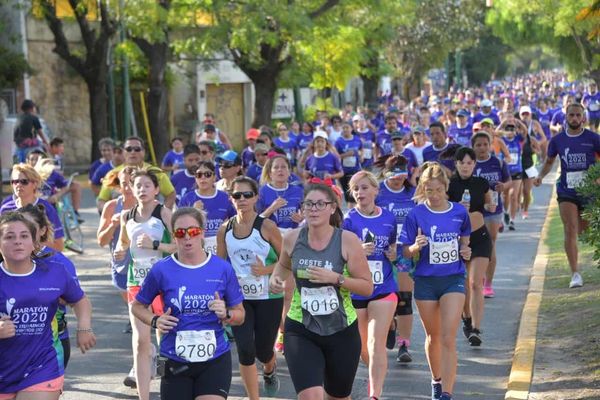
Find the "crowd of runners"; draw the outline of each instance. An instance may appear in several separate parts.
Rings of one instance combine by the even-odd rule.
[[[483,346],[484,299],[495,297],[496,241],[518,229],[520,219],[527,219],[533,192],[560,157],[560,175],[556,187],[573,289],[583,285],[577,259],[577,236],[586,226],[580,215],[587,201],[575,191],[600,155],[600,94],[595,83],[569,82],[561,72],[542,72],[467,90],[425,93],[409,102],[384,92],[376,105],[354,107],[349,103],[336,115],[321,111],[314,121],[248,129],[244,151],[237,153],[210,113],[206,115],[201,130],[189,140],[175,138],[159,167],[145,162],[146,145],[140,137],[129,137],[120,145],[107,138],[97,143],[102,157],[89,167],[89,183],[97,199],[100,222],[97,231],[97,244],[110,250],[111,280],[129,311],[133,364],[123,384],[136,389],[140,400],[149,400],[151,379],[161,376],[161,399],[216,399],[228,397],[232,376],[231,346],[235,343],[241,377],[248,398],[275,397],[280,387],[276,352],[283,353],[298,399],[349,399],[359,362],[368,366],[368,394],[371,400],[383,396],[389,351],[397,351],[397,363],[411,363],[412,335],[414,304],[426,334],[424,347],[432,378],[422,389],[434,399],[452,399],[457,370],[456,333],[460,327],[470,346]],[[79,210],[82,186],[65,180],[62,171],[65,140],[46,138],[35,114],[35,104],[27,99],[15,133],[16,156],[9,180],[14,193],[2,200],[0,215],[0,399],[57,399],[62,390],[71,347],[65,313],[76,315],[76,344],[84,353],[95,345],[90,303],[79,285],[75,266],[63,253],[64,233],[54,205],[63,194],[71,193],[75,210]]]

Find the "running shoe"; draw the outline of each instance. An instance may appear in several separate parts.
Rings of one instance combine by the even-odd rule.
[[[137,383],[135,375],[135,371],[133,367],[132,367],[125,379],[124,378],[123,384],[128,387],[132,389],[136,389],[137,387]]]
[[[509,224],[508,225],[509,230],[511,231],[515,231],[514,221],[510,220]]]
[[[408,350],[407,346],[403,343],[402,344],[399,348],[397,358],[397,362],[400,363],[408,363],[412,362],[412,357]]]
[[[284,351],[284,336],[283,332],[279,332],[278,335],[276,342],[274,346],[274,350],[278,352],[283,353]]]
[[[388,332],[386,342],[386,348],[390,350],[394,349],[396,340],[396,336],[395,323],[394,325],[394,329],[390,329]]]
[[[443,392],[441,396],[438,398],[441,400],[451,400],[453,399],[451,394],[447,392]]]
[[[504,225],[508,225],[510,221],[510,215],[508,213],[504,213]]]
[[[463,326],[463,332],[464,336],[468,339],[470,336],[471,330],[473,329],[472,326],[472,318],[468,317],[470,318],[462,318]]]
[[[523,220],[527,220],[528,218],[528,213],[527,211],[523,211],[522,214],[522,218]]]
[[[433,381],[433,379],[431,384],[432,388],[432,394],[431,399],[434,400],[438,400],[441,398],[442,392],[442,384],[441,379],[438,381]]]
[[[271,373],[267,374],[263,372],[263,381],[264,391],[265,397],[274,397],[278,391],[280,387],[280,381],[278,378],[276,370],[276,365]]]
[[[581,274],[577,272],[573,273],[569,286],[569,288],[575,288],[582,287],[583,285],[583,280]]]
[[[482,344],[481,334],[480,330],[476,328],[473,328],[470,333],[468,340],[470,344],[470,346],[474,347],[478,347]]]
[[[495,296],[495,292],[491,285],[489,286],[484,286],[483,291],[484,297],[487,298],[494,298]]]

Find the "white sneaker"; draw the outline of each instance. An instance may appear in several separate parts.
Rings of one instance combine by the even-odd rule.
[[[583,285],[583,280],[581,274],[577,272],[575,272],[574,274],[573,272],[572,278],[569,285],[569,288],[575,288],[582,287]]]

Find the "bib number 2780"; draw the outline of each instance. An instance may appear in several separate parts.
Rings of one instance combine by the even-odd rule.
[[[214,330],[202,330],[200,331],[181,331],[177,333],[176,344],[175,344],[177,356],[190,362],[202,362],[210,360],[214,356],[216,349],[216,338]]]

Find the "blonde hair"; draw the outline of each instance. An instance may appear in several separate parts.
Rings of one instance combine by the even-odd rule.
[[[53,159],[47,158],[39,158],[34,168],[39,175],[43,181],[46,181],[54,171],[56,166]]]
[[[358,183],[361,179],[366,178],[368,181],[374,188],[379,189],[379,183],[375,175],[372,173],[368,171],[361,170],[353,175],[349,182],[348,187],[348,191],[352,192],[352,187]]]
[[[445,190],[447,191],[449,187],[449,179],[443,167],[439,163],[435,162],[428,162],[423,165],[423,169],[420,175],[418,184],[415,193],[414,199],[420,203],[426,201],[425,188],[426,184],[433,180],[437,180],[445,186]]]
[[[38,188],[42,182],[42,179],[38,172],[32,167],[25,163],[15,164],[12,168],[12,172],[17,172],[24,175],[30,181],[35,183]]]
[[[280,159],[284,159],[288,167],[290,175],[292,170],[290,162],[286,156],[282,154],[278,154],[268,159],[261,173],[260,182],[258,182],[262,185],[271,183],[272,179],[271,178],[271,170],[275,160]]]

